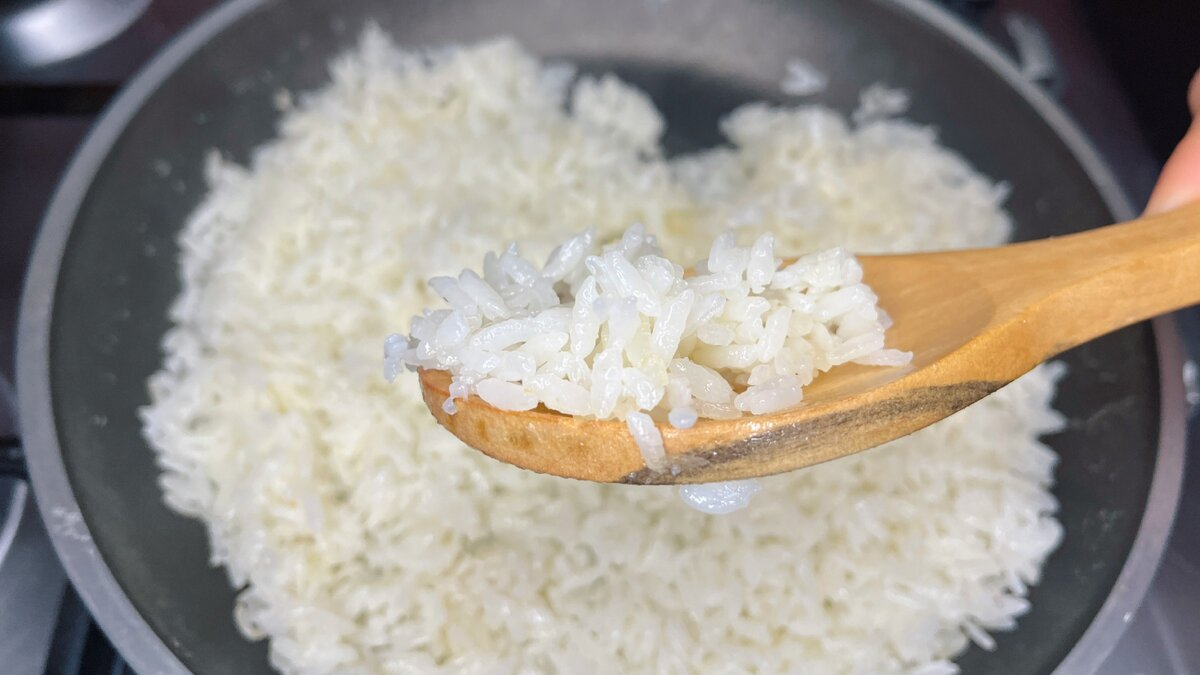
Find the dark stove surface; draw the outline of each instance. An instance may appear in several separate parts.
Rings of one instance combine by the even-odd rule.
[[[29,249],[42,213],[63,169],[103,105],[156,50],[203,11],[218,3],[211,0],[172,0],[152,4],[139,20],[112,42],[72,61],[28,71],[0,71],[0,447],[18,435],[11,415],[14,338],[17,303]],[[1026,72],[1055,92],[1106,157],[1135,203],[1147,197],[1160,163],[1148,150],[1134,116],[1073,0],[943,0],[944,4],[1018,56]],[[24,483],[0,478],[0,656],[0,673],[67,675],[134,675],[93,621],[59,569]],[[1149,595],[1100,673],[1104,675],[1200,673],[1200,646],[1193,637],[1200,635],[1200,526],[1200,462],[1191,464],[1172,542]],[[1184,322],[1193,322],[1191,346],[1200,350],[1200,320],[1191,315]],[[1190,436],[1192,451],[1200,452],[1200,425],[1193,423]]]
[[[136,675],[114,649],[104,634],[93,620],[75,591],[68,585],[65,589],[59,605],[60,609],[45,665],[45,675]]]

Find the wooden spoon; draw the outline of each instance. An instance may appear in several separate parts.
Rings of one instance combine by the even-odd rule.
[[[451,377],[444,370],[419,373],[425,402],[440,423],[467,444],[499,460],[539,472],[592,481],[649,484],[699,483],[763,476],[802,468],[864,450],[921,429],[975,402],[1053,356],[1093,338],[1153,316],[1200,302],[1200,204],[1175,211],[1072,235],[995,248],[907,255],[859,256],[865,279],[895,322],[887,335],[887,346],[914,352],[912,364],[902,367],[839,366],[820,376],[804,390],[804,403],[784,411],[730,420],[701,420],[687,431],[660,424],[670,470],[650,471],[623,421],[576,418],[540,408],[525,412],[501,411],[474,397],[457,402],[458,412],[450,416],[442,410]]]

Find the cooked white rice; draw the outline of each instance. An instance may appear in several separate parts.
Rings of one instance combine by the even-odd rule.
[[[705,484],[683,485],[679,487],[680,496],[688,506],[701,512],[716,515],[725,515],[744,508],[748,506],[752,497],[762,490],[761,481],[757,479],[747,479]]]
[[[557,245],[541,268],[521,256],[515,242],[499,255],[490,252],[484,259],[482,275],[468,268],[455,277],[436,277],[427,282],[450,307],[426,310],[413,318],[409,335],[391,334],[384,342],[385,377],[392,381],[403,367],[450,371],[450,395],[441,407],[454,415],[458,401],[474,394],[498,409],[520,411],[542,406],[568,415],[628,419],[635,436],[661,448],[661,436],[642,429],[646,412],[691,426],[697,417],[728,418],[778,411],[801,403],[803,389],[820,373],[842,364],[905,365],[913,355],[883,347],[886,321],[856,259],[840,248],[809,254],[787,264],[775,257],[773,235],[761,234],[751,246],[736,246],[734,232],[718,237],[694,275],[685,277],[685,268],[663,257],[653,237],[636,224],[607,246],[600,247],[592,228]]]
[[[812,64],[802,59],[791,59],[786,64],[786,73],[780,84],[781,91],[788,96],[802,97],[809,96],[822,92],[828,85],[828,76]]]
[[[603,248],[591,228],[558,244],[540,268],[522,256],[516,244],[484,258],[482,275],[468,268],[455,277],[435,277],[427,282],[450,307],[427,310],[412,319],[409,335],[391,334],[384,342],[384,376],[392,382],[402,368],[444,370],[452,374],[448,397],[441,406],[448,415],[457,414],[457,402],[473,395],[500,410],[521,411],[541,406],[572,416],[624,418],[649,470],[668,471],[663,441],[652,416],[689,429],[698,417],[726,419],[770,413],[798,405],[816,374],[846,363],[899,366],[910,362],[913,354],[883,347],[887,316],[881,312],[856,259],[839,247],[806,255],[786,265],[774,256],[774,237],[762,233],[751,246],[737,246],[733,231],[718,237],[691,277],[682,266],[663,257],[655,239],[636,224]]]
[[[360,49],[335,63],[333,85],[298,102],[249,169],[212,159],[212,192],[192,216],[181,238],[183,291],[173,307],[163,369],[151,381],[152,403],[144,412],[145,434],[158,452],[168,504],[203,520],[211,534],[212,558],[241,590],[236,620],[247,635],[269,637],[273,664],[288,673],[667,673],[700,672],[877,673],[952,672],[947,659],[988,631],[1010,628],[1028,606],[1023,596],[1061,536],[1049,487],[1055,456],[1036,439],[1062,423],[1049,406],[1057,370],[1044,368],[938,425],[868,453],[765,481],[753,507],[718,519],[685,508],[669,489],[588,484],[532,474],[469,451],[432,421],[411,378],[389,387],[379,375],[379,341],[395,323],[438,300],[421,280],[458,271],[509,240],[521,240],[528,255],[543,256],[579,222],[608,237],[635,221],[647,225],[671,257],[697,260],[712,237],[736,219],[748,236],[774,231],[782,254],[842,245],[858,252],[996,244],[1008,231],[1000,190],[936,144],[931,131],[879,118],[859,128],[822,109],[743,108],[725,124],[734,147],[669,164],[652,148],[662,125],[639,94],[611,79],[568,93],[561,71],[547,71],[513,44],[501,41],[430,58],[397,50],[378,34],[368,34]]]

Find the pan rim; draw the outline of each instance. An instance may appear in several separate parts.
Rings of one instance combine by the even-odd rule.
[[[268,4],[271,0],[233,0],[211,10],[172,40],[132,79],[94,125],[72,159],[55,192],[41,224],[25,282],[18,323],[17,380],[20,425],[36,501],[60,560],[85,604],[124,657],[142,674],[191,672],[135,608],[92,541],[65,468],[53,410],[50,381],[50,341],[54,300],[62,257],[81,204],[109,151],[145,102],[192,55],[229,26]],[[1106,600],[1076,644],[1054,671],[1061,674],[1091,673],[1103,662],[1144,598],[1159,563],[1170,532],[1182,484],[1185,434],[1182,371],[1182,346],[1174,319],[1168,316],[1153,320],[1160,384],[1160,419],[1158,453],[1145,510],[1129,554]],[[1074,122],[1046,93],[1022,76],[1008,56],[949,13],[928,0],[874,0],[896,8],[929,25],[979,59],[1008,84],[1057,134],[1094,184],[1111,212],[1121,219],[1132,217],[1135,210],[1098,152]],[[71,527],[62,526],[65,518],[73,521]]]

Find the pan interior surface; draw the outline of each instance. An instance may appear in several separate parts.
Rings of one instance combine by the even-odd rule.
[[[750,100],[782,101],[778,88],[788,59],[803,58],[831,76],[831,87],[813,101],[847,111],[855,107],[859,90],[879,81],[911,91],[910,119],[938,127],[943,144],[962,152],[982,173],[1011,182],[1009,205],[1021,240],[1103,225],[1113,220],[1104,195],[1054,128],[989,66],[953,39],[892,3],[804,2],[581,2],[564,5],[556,0],[386,2],[366,0],[245,3],[248,11],[198,50],[146,98],[98,168],[74,219],[55,294],[49,346],[52,401],[66,473],[98,552],[133,605],[184,666],[197,673],[270,673],[265,646],[242,639],[231,619],[235,593],[222,570],[211,568],[204,526],[167,510],[161,500],[154,456],[141,437],[136,410],[148,402],[145,379],[159,367],[168,306],[178,291],[176,234],[205,193],[203,158],[213,148],[241,163],[274,134],[279,113],[273,102],[278,90],[311,91],[327,81],[326,62],[353,44],[365,23],[374,21],[404,45],[466,43],[510,34],[536,53],[575,62],[585,70],[614,72],[649,93],[668,121],[667,149],[678,153],[719,143],[718,118]],[[1071,419],[1067,431],[1048,439],[1061,458],[1055,490],[1066,535],[1029,597],[1033,607],[1012,633],[998,633],[996,651],[973,649],[957,659],[966,674],[1051,672],[1073,647],[1109,594],[1138,533],[1155,466],[1159,419],[1157,362],[1152,331],[1141,324],[1068,353],[1069,374],[1060,385],[1056,407]]]

